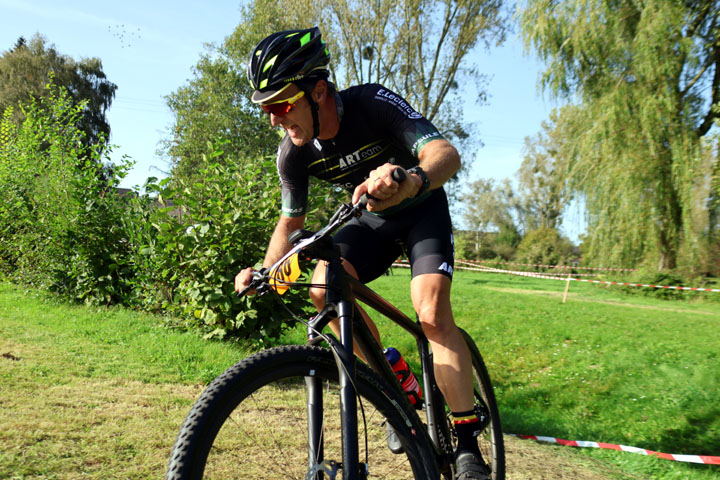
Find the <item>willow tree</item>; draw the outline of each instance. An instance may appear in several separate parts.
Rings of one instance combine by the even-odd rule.
[[[572,185],[584,194],[587,206],[590,256],[608,262],[631,263],[653,259],[660,270],[675,268],[680,247],[692,243],[689,226],[693,205],[691,193],[702,137],[707,134],[719,112],[712,107],[720,101],[720,2],[715,0],[526,0],[519,15],[525,46],[535,48],[547,67],[541,75],[541,85],[553,94],[580,105],[570,120],[577,130],[569,150]]]

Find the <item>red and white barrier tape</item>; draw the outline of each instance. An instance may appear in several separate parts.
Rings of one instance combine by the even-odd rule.
[[[566,440],[550,437],[526,435],[508,434],[523,439],[530,439],[542,442],[553,443],[566,446],[607,449],[616,450],[650,456],[656,456],[661,458],[680,462],[706,464],[720,465],[720,456],[670,454],[629,446],[588,441],[578,441]]]
[[[582,279],[570,277],[561,277],[551,276],[544,274],[531,272],[511,271],[493,268],[487,268],[482,271],[497,273],[502,273],[521,276],[566,281],[572,281],[610,285],[616,285],[664,289],[711,292],[720,292],[720,289],[703,288],[695,287],[667,286],[648,284],[643,284],[620,282],[605,281]]]
[[[602,270],[610,270],[617,271],[621,270],[630,271],[637,271],[633,269],[614,269],[590,267],[576,267],[552,265],[519,264],[507,262],[478,261],[474,260],[466,260],[456,259],[455,261],[459,269],[474,270],[476,271],[491,268],[481,265],[481,263],[494,264],[519,265],[552,268],[559,270],[566,269]],[[402,267],[408,267],[408,260],[402,259],[396,262],[393,266]],[[575,277],[582,276],[597,276],[598,274],[587,273],[589,274],[574,274]],[[541,274],[544,272],[527,272],[530,273],[537,273]],[[463,267],[463,265],[469,265],[469,267]],[[471,267],[478,267],[476,268],[471,268]]]
[[[473,271],[500,272],[506,272],[506,270],[498,269],[477,264],[472,261],[464,260],[456,260],[456,265],[458,269]],[[572,276],[575,277],[595,277],[601,275],[594,273],[588,273],[584,274],[580,273],[573,273]],[[555,273],[551,274],[542,272],[522,272],[534,275],[556,275],[560,273]],[[567,276],[562,278],[567,279]],[[469,267],[463,265],[470,265]]]
[[[478,265],[477,268],[468,267],[464,267],[457,265],[457,269],[495,273],[501,273],[520,276],[545,279],[565,281],[572,281],[610,285],[615,285],[664,289],[692,291],[711,292],[720,292],[720,289],[716,289],[693,287],[669,286],[620,282],[593,280],[583,279],[571,277],[563,277],[553,276],[538,272],[512,271]],[[392,267],[409,268],[409,264],[403,261],[393,263]],[[466,262],[460,260],[457,262]]]
[[[504,270],[501,268],[486,267],[482,265],[477,265],[477,268],[465,267],[457,264],[457,270],[467,270],[476,272],[505,273],[509,275],[517,275],[524,277],[542,278],[546,280],[556,280],[580,282],[593,283],[597,283],[605,285],[621,285],[629,287],[664,288],[670,290],[689,290],[695,292],[720,292],[720,288],[679,287],[663,285],[653,285],[641,283],[614,282],[610,282],[599,280],[588,280],[583,278],[565,277],[556,277],[540,272],[525,272],[509,270]],[[393,267],[404,268],[411,268],[405,259],[392,264]],[[467,262],[466,260],[456,260],[460,263]]]
[[[638,270],[637,269],[627,268],[593,267],[572,266],[562,265],[552,265],[530,264],[523,263],[503,262],[484,260],[455,260],[458,262],[463,262],[473,264],[479,264],[508,265],[526,266],[557,269],[568,269],[589,270],[612,271],[629,271],[633,272]]]

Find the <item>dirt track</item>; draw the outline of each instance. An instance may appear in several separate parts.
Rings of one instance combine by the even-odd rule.
[[[531,440],[523,440],[509,436],[505,436],[507,473],[506,480],[596,480],[625,479],[629,480],[634,478],[611,468],[607,465],[593,460],[592,458],[575,455],[571,447],[544,445]]]

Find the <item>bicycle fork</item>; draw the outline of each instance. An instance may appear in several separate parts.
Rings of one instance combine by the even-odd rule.
[[[354,305],[342,294],[348,292],[349,288],[343,280],[344,271],[337,271],[342,268],[339,262],[329,261],[326,273],[328,285],[343,285],[343,293],[329,288],[326,295],[326,307],[308,329],[308,340],[317,338],[317,327],[327,324],[327,319],[337,317],[340,325],[340,342],[333,342],[333,350],[339,358],[338,363],[340,406],[342,437],[342,464],[324,459],[323,436],[324,425],[323,388],[321,381],[313,376],[305,377],[307,396],[308,430],[308,457],[309,469],[306,480],[323,480],[326,473],[333,480],[341,467],[344,479],[361,480],[366,478],[366,468],[360,469],[359,458],[357,412],[357,399],[355,385],[356,371],[355,367],[356,363],[353,348],[353,335]]]

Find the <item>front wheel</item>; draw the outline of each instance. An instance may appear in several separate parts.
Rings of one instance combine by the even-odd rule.
[[[241,479],[303,479],[307,478],[438,479],[434,453],[422,436],[416,434],[422,426],[414,412],[408,412],[397,399],[395,392],[373,372],[363,365],[357,364],[357,390],[360,396],[358,408],[358,437],[361,472],[343,472],[342,467],[342,438],[337,365],[331,351],[325,348],[305,346],[284,346],[260,352],[236,364],[211,383],[192,408],[179,433],[169,461],[166,479],[236,478]],[[384,424],[386,420],[393,426],[406,452],[397,456],[391,453],[386,444]],[[309,446],[308,414],[310,410],[316,412],[320,448],[314,449]],[[306,391],[309,384],[321,385],[321,393],[309,398]]]

